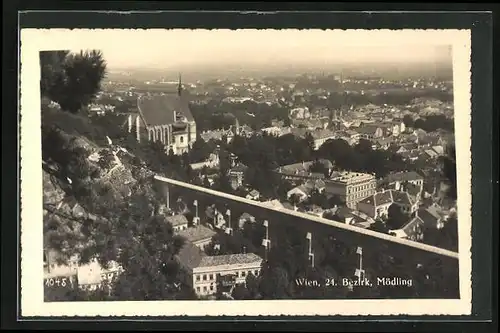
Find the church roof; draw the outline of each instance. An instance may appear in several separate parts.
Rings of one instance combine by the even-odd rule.
[[[167,94],[156,96],[143,96],[138,99],[138,109],[143,119],[147,126],[167,125],[175,123],[174,114],[174,110],[178,116],[184,116],[187,121],[194,121],[193,117],[191,113],[187,99],[183,95],[173,94]]]

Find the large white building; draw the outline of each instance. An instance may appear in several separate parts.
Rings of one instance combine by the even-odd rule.
[[[138,114],[129,116],[128,121],[128,132],[135,131],[137,141],[147,140],[164,144],[167,151],[171,150],[176,154],[182,154],[188,151],[196,140],[197,135],[196,130],[196,124],[190,110],[187,98],[183,93],[181,80],[179,78],[179,85],[176,93],[168,93],[155,96],[143,96],[139,97],[137,102],[138,108]]]
[[[216,294],[218,291],[230,293],[233,287],[239,284],[245,284],[247,276],[251,274],[257,277],[260,273],[263,259],[254,253],[246,253],[212,256],[207,256],[202,253],[200,249],[188,241],[179,254],[179,261],[183,268],[181,277],[187,285],[191,286],[198,296],[208,296]]]
[[[338,195],[345,203],[348,208],[355,209],[358,202],[374,194],[376,190],[376,180],[374,175],[370,174],[354,172],[342,172],[335,175],[330,179],[325,182],[325,192],[331,195]]]

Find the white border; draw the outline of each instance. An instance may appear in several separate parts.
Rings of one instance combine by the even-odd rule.
[[[20,34],[21,44],[21,149],[21,274],[21,316],[28,316],[213,316],[230,315],[252,316],[267,315],[271,316],[288,315],[466,315],[471,313],[471,149],[470,58],[471,46],[469,30],[323,30],[334,43],[355,45],[368,40],[372,46],[389,43],[403,46],[413,44],[448,44],[453,46],[454,97],[457,159],[460,270],[460,300],[277,300],[269,301],[157,301],[125,302],[79,302],[43,303],[42,226],[42,191],[40,97],[40,87],[39,50],[73,49],[78,36],[79,29],[22,29]],[[307,34],[307,30],[297,30],[297,37]],[[96,48],[89,43],[81,48]],[[210,30],[213,35],[217,34],[218,30]],[[243,30],[232,30],[236,34]],[[259,30],[264,35],[267,30]],[[97,29],[92,33],[100,33]]]

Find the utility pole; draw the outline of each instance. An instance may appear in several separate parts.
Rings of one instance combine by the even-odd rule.
[[[195,207],[195,217],[193,219],[193,225],[198,225],[200,223],[200,219],[198,215],[198,201],[196,200],[194,200],[193,204]]]
[[[226,214],[228,217],[228,226],[225,231],[225,233],[232,236],[233,234],[233,229],[231,227],[231,211],[228,209],[227,208]]]
[[[268,256],[268,251],[269,251],[271,246],[271,242],[269,238],[269,229],[268,231],[269,224],[267,220],[264,220],[263,225],[265,228],[266,232],[265,239],[263,239],[262,244],[264,246],[265,250],[265,259],[267,262]]]
[[[357,268],[355,272],[355,276],[358,277],[358,281],[360,281],[364,278],[365,272],[365,271],[363,268],[362,256],[363,254],[362,249],[363,248],[358,246],[357,249],[356,253],[359,255],[359,268]]]
[[[308,260],[310,261],[312,269],[313,267],[314,269],[314,254],[312,251],[312,233],[308,232],[306,235],[306,239],[308,240]]]

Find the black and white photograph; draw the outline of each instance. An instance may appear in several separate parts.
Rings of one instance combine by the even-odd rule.
[[[466,30],[314,30],[54,29],[21,31],[21,68],[22,290],[23,306],[34,315],[165,315],[233,315],[438,314],[470,314],[471,289],[470,134],[470,37]]]

